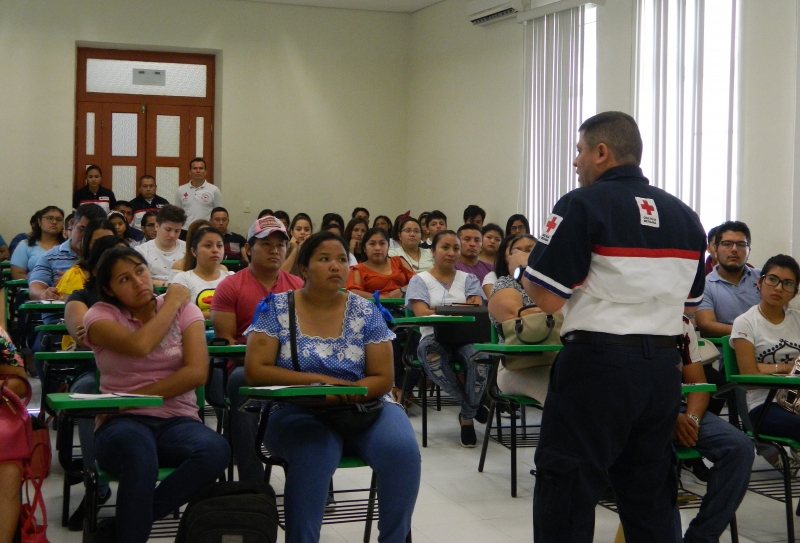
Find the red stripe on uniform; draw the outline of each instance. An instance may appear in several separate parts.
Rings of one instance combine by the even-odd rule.
[[[597,245],[593,245],[592,251],[600,256],[619,257],[665,258],[676,258],[694,260],[700,259],[700,251],[673,249],[654,249],[636,248],[614,247],[608,247]]]

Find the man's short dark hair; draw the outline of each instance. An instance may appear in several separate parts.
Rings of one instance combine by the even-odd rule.
[[[145,174],[140,177],[140,185],[142,181],[146,179],[152,179],[155,183],[155,178],[151,175],[149,174]]]
[[[486,216],[485,210],[480,207],[476,205],[470,205],[463,211],[463,219],[465,223],[470,219],[480,215],[482,221]]]
[[[459,227],[457,231],[457,235],[460,239],[460,235],[462,231],[468,230],[472,230],[478,232],[482,237],[482,232],[480,227],[479,227],[473,223],[465,223],[465,224]]]
[[[716,234],[718,229],[718,227],[712,227],[708,232],[707,236],[707,240],[709,244],[713,244],[712,243],[715,239]]]
[[[132,208],[132,204],[128,201],[122,200],[117,200],[113,208],[115,210],[116,210],[120,207],[125,207]]]
[[[369,211],[365,208],[361,207],[356,207],[353,211],[351,215],[351,218],[355,218],[357,213],[360,212],[364,212],[368,216],[370,215]]]
[[[484,237],[488,232],[493,231],[499,234],[501,239],[505,237],[505,234],[502,228],[498,225],[494,223],[489,223],[484,225],[481,232]]]
[[[229,214],[226,208],[220,206],[212,209],[211,213],[210,213],[209,217],[213,217],[214,214],[218,212],[223,212],[227,215],[229,215]]]
[[[259,219],[265,216],[275,216],[275,214],[271,209],[267,208],[262,210],[259,214],[257,218]],[[287,214],[287,221],[290,220]]]
[[[150,211],[143,214],[141,220],[140,227],[144,227],[150,217],[156,217],[158,213],[151,211]]]
[[[207,169],[207,165],[205,160],[201,157],[196,157],[192,159],[189,164],[190,168],[191,168],[193,163],[198,162],[202,162],[205,168]]]
[[[82,218],[86,218],[91,221],[91,220],[101,218],[106,218],[107,215],[104,209],[96,204],[89,203],[80,205],[75,211],[73,219],[75,223],[79,222]]]
[[[608,111],[596,115],[584,121],[579,130],[590,149],[594,149],[599,143],[605,143],[619,164],[632,164],[639,165],[642,157],[643,145],[640,133],[635,120],[630,115],[617,111]]]
[[[442,211],[438,210],[432,210],[428,215],[425,222],[427,226],[431,220],[437,219],[444,220],[447,224],[447,217]]]
[[[744,222],[738,221],[727,221],[717,227],[716,228],[716,233],[715,246],[719,246],[723,234],[728,231],[735,232],[739,232],[745,235],[748,246],[751,242],[751,234],[748,226]]]
[[[166,222],[180,223],[182,225],[186,222],[187,218],[185,211],[181,208],[173,205],[165,205],[158,210],[156,217],[157,224],[160,225]]]

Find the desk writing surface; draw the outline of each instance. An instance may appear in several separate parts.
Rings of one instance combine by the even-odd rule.
[[[514,345],[504,344],[480,343],[478,344],[473,344],[474,351],[489,354],[532,354],[544,352],[553,352],[560,351],[564,346],[560,344],[534,345]]]
[[[440,324],[463,323],[470,323],[475,322],[475,317],[471,316],[426,316],[422,317],[403,317],[394,319],[394,324],[399,325],[433,325]]]
[[[717,389],[716,385],[712,384],[704,383],[700,384],[692,383],[682,383],[682,391],[684,394],[702,392],[715,392]]]
[[[208,346],[208,351],[210,355],[215,356],[243,356],[246,352],[246,345],[226,345],[222,346]]]
[[[90,350],[88,351],[43,351],[35,353],[34,358],[38,360],[60,361],[77,360],[90,360],[94,359],[94,352]]]
[[[54,410],[87,409],[121,408],[130,407],[155,407],[163,405],[163,397],[121,397],[89,399],[75,399],[71,398],[69,393],[52,393],[47,395],[46,403]]]
[[[240,387],[240,394],[244,396],[271,399],[285,399],[297,397],[324,396],[329,394],[336,395],[356,395],[360,394],[364,395],[368,393],[368,388],[363,386],[344,386],[335,385],[331,386],[290,386],[271,389],[264,387]]]
[[[729,375],[728,380],[732,382],[744,385],[750,385],[754,386],[765,385],[777,385],[789,388],[800,388],[800,375],[791,376],[785,375],[750,374]]]
[[[63,312],[66,304],[62,301],[54,301],[50,302],[30,302],[19,305],[19,310],[43,312]]]

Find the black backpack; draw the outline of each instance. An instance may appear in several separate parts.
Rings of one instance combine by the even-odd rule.
[[[209,486],[197,493],[189,503],[180,521],[175,543],[275,543],[277,538],[278,522],[275,492],[269,484],[252,482],[219,482]]]

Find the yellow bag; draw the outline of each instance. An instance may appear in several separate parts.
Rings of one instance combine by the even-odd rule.
[[[71,294],[75,291],[83,289],[88,278],[88,274],[77,264],[75,264],[65,272],[56,284],[56,288],[61,296]],[[62,337],[62,345],[61,350],[69,350],[76,344],[69,334]]]

